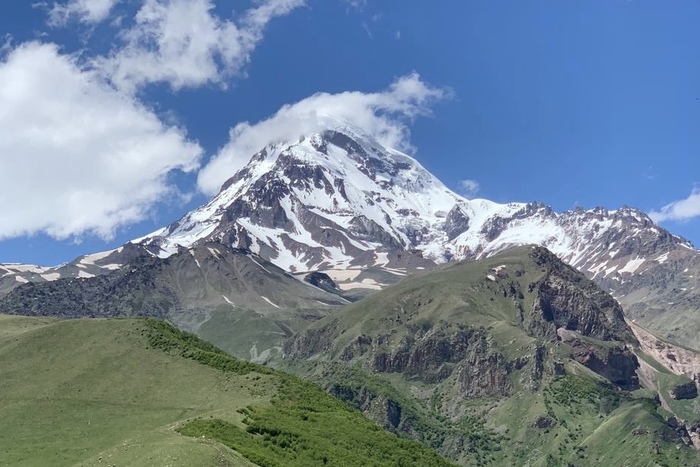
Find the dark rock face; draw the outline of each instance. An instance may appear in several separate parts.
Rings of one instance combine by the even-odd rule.
[[[511,389],[510,374],[516,365],[508,360],[500,353],[492,351],[486,354],[474,352],[461,362],[457,370],[457,377],[459,392],[465,398],[476,398],[492,396],[508,396]]]
[[[362,412],[367,414],[381,426],[385,429],[393,432],[406,431],[409,423],[399,402],[383,395],[379,395],[366,388],[359,388],[351,387],[339,384],[332,384],[328,390],[332,395],[345,402],[349,403]]]
[[[537,291],[538,298],[534,303],[525,325],[529,333],[534,336],[554,338],[559,328],[576,331],[585,336],[603,340],[615,340],[636,344],[637,340],[625,322],[622,309],[616,301],[592,282],[588,280],[577,271],[561,262],[545,248],[537,247],[532,251],[532,257],[538,265],[549,270],[548,274],[538,283],[529,286],[531,292]]]
[[[469,218],[462,210],[459,206],[455,205],[447,215],[444,228],[449,240],[453,240],[461,234],[465,232],[469,229]]]
[[[597,373],[603,376],[616,385],[627,390],[633,390],[639,388],[639,382],[636,373],[639,363],[635,355],[627,348],[614,347],[610,348],[600,347],[595,347],[581,340],[575,340],[569,344],[573,347],[572,358]]]
[[[351,233],[355,235],[359,239],[372,242],[376,242],[384,244],[391,251],[400,251],[405,249],[405,245],[400,242],[392,235],[385,230],[375,222],[362,215],[352,218],[351,225]]]
[[[445,323],[439,323],[435,326],[416,330],[413,334],[402,339],[399,344],[393,348],[389,345],[392,335],[383,335],[374,339],[367,336],[360,336],[356,341],[345,347],[340,357],[341,361],[350,361],[356,358],[369,355],[368,367],[375,373],[401,373],[408,378],[434,384],[442,383],[453,376],[453,385],[462,398],[475,398],[487,396],[507,396],[511,388],[510,374],[527,366],[532,367],[531,377],[539,379],[542,375],[540,355],[536,350],[530,358],[520,358],[514,361],[508,359],[499,351],[483,328],[456,327]],[[304,337],[304,342],[311,342],[322,336],[313,331],[312,336]]]
[[[541,429],[553,427],[558,422],[553,418],[548,415],[539,415],[532,424],[533,427]]]
[[[332,341],[336,331],[337,319],[334,323],[319,329],[310,329],[285,342],[284,347],[285,354],[297,358],[308,358],[316,354],[328,352],[332,346]]]
[[[327,274],[318,272],[314,272],[305,276],[304,279],[307,282],[328,292],[335,293],[339,290],[335,282]]]
[[[130,316],[147,316],[163,318],[167,316],[168,312],[179,305],[177,297],[158,278],[158,274],[168,261],[150,257],[139,257],[130,263],[129,268],[123,268],[114,273],[87,279],[60,279],[53,282],[37,283],[28,283],[16,288],[3,298],[0,305],[4,313],[28,315],[57,316],[68,318]]]
[[[484,331],[469,329],[451,330],[447,327],[438,326],[425,333],[419,331],[414,334],[403,339],[393,351],[385,350],[381,344],[390,340],[390,336],[386,335],[377,339],[378,346],[375,350],[370,366],[375,372],[394,373],[398,372],[430,382],[440,381],[448,376],[451,372],[450,364],[454,364],[466,358],[468,354],[488,352]]]
[[[675,400],[693,399],[698,396],[698,391],[696,383],[692,381],[674,386],[671,390],[671,395]]]

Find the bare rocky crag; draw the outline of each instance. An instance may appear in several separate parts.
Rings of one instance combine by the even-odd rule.
[[[630,328],[634,333],[639,342],[641,350],[652,357],[666,368],[675,374],[680,375],[684,375],[688,377],[697,384],[700,384],[700,353],[692,349],[685,348],[661,339],[630,320],[628,321]]]

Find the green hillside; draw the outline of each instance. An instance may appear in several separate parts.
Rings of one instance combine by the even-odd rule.
[[[390,431],[412,437],[466,466],[696,466],[699,460],[685,428],[668,422],[652,391],[641,388],[637,374],[639,343],[625,322],[619,305],[597,286],[543,248],[518,247],[482,261],[446,265],[435,270],[406,278],[400,283],[317,321],[287,344],[287,368],[318,382],[334,395],[355,405]]]
[[[0,315],[0,465],[15,466],[109,465],[114,466],[213,466],[410,465],[449,465],[435,453],[417,444],[385,432],[358,412],[314,386],[293,377],[262,366],[238,361],[203,341],[159,321],[138,319],[61,320]]]

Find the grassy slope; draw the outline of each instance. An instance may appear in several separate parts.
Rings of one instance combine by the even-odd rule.
[[[409,320],[416,324],[422,320],[432,325],[441,320],[449,322],[464,322],[474,326],[492,327],[494,337],[504,344],[504,350],[517,353],[533,340],[516,328],[518,324],[511,297],[503,297],[496,282],[485,281],[487,274],[495,274],[490,270],[506,264],[509,271],[523,270],[523,275],[518,277],[518,282],[525,285],[539,280],[545,272],[524,267],[524,255],[530,250],[525,246],[478,262],[450,264],[432,271],[415,274],[392,287],[350,306],[341,314],[326,318],[311,325],[311,329],[320,327],[338,315],[338,328],[345,331],[335,339],[333,348],[338,350],[361,335],[396,329],[392,336],[392,342],[397,344],[409,329],[400,325]],[[527,296],[523,303],[523,308],[528,311],[533,305]]]
[[[550,379],[538,390],[518,388],[507,399],[484,398],[467,401],[463,405],[468,415],[460,417],[446,417],[431,409],[440,403],[440,396],[424,400],[411,397],[421,386],[414,381],[401,380],[396,374],[370,374],[359,367],[339,369],[326,366],[295,368],[298,372],[320,381],[330,381],[338,387],[364,388],[383,398],[400,404],[414,429],[421,431],[423,442],[450,455],[458,455],[458,464],[466,466],[577,466],[692,467],[700,464],[697,453],[673,437],[650,393],[635,397],[612,390],[585,367],[572,363],[567,369],[567,376]],[[541,416],[550,416],[554,421],[551,427],[535,428],[535,421]],[[460,454],[453,447],[455,432],[468,448]],[[311,373],[323,368],[324,376]]]
[[[348,389],[357,393],[364,389],[400,405],[411,426],[418,429],[422,440],[450,455],[458,455],[462,465],[585,465],[692,466],[698,464],[697,453],[674,440],[664,441],[668,429],[650,398],[641,400],[618,395],[598,383],[602,378],[571,360],[567,365],[568,377],[546,378],[536,390],[521,383],[518,373],[512,375],[513,390],[510,397],[463,400],[459,405],[466,417],[445,417],[444,407],[461,398],[444,385],[431,392],[431,387],[397,374],[370,373],[361,364],[366,355],[357,357],[352,368],[329,361],[326,355],[315,355],[312,361],[298,362],[293,370],[330,387]],[[515,249],[477,263],[450,265],[440,268],[440,273],[431,272],[410,277],[393,287],[349,307],[342,315],[327,317],[312,325],[311,329],[322,329],[325,324],[332,323],[330,354],[337,360],[344,347],[362,335],[390,334],[391,346],[396,345],[409,330],[403,323],[437,322],[441,320],[485,327],[491,337],[508,358],[525,357],[535,340],[518,326],[512,299],[503,297],[496,281],[485,280],[487,274],[496,274],[491,270],[504,264],[512,279],[516,270],[523,271],[517,278],[523,289],[542,277],[542,270],[525,265],[522,249]],[[546,344],[549,354],[566,361],[569,352],[564,345]],[[536,419],[549,414],[556,422],[551,428],[533,428]],[[451,435],[462,430],[465,422],[468,428],[464,443],[468,450],[450,440]],[[526,293],[522,304],[524,310],[532,309],[530,298]]]
[[[99,464],[100,457],[116,465],[152,465],[154,460],[181,465],[248,465],[230,451],[209,443],[179,436],[172,429],[173,423],[195,416],[210,414],[220,417],[231,417],[239,407],[264,400],[263,388],[257,389],[245,379],[251,376],[230,376],[185,359],[172,357],[163,352],[148,349],[142,336],[143,322],[131,320],[102,320],[65,322],[17,317],[1,317],[0,322],[0,366],[3,377],[0,381],[0,398],[4,401],[0,410],[0,440],[0,465],[70,465],[84,461],[86,465]]]
[[[0,465],[99,465],[244,466],[255,465],[230,448],[234,447],[262,466],[322,464],[324,454],[332,464],[349,458],[356,465],[395,465],[399,460],[408,465],[447,464],[431,451],[383,432],[357,412],[349,409],[314,386],[267,368],[239,362],[207,344],[159,322],[127,319],[58,321],[49,319],[0,316],[0,420]],[[282,443],[291,437],[298,443],[292,446]],[[317,456],[316,462],[308,462],[308,456]]]

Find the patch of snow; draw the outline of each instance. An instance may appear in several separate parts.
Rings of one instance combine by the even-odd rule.
[[[223,299],[229,304],[234,307],[235,307],[235,304],[226,296],[222,294]]]
[[[389,263],[388,254],[389,253],[383,252],[376,252],[375,255],[375,265],[380,266],[384,266]]]
[[[366,282],[366,279],[361,282],[340,283],[338,285],[340,289],[345,291],[349,290],[358,289],[382,290],[382,288],[379,284],[375,283],[374,284]]]
[[[629,273],[634,274],[637,269],[646,261],[644,258],[638,258],[629,261],[623,268],[618,271],[621,272],[625,272]]]
[[[256,260],[252,255],[247,255],[250,260],[266,272],[270,274],[272,274],[269,270],[257,261]]]
[[[106,251],[92,254],[84,256],[79,262],[80,263],[88,265],[94,265],[96,261],[98,261],[105,258],[117,250],[114,249],[112,250]]]
[[[667,252],[665,253],[657,258],[656,257],[656,261],[660,264],[662,264],[668,260],[669,252]]]
[[[195,254],[194,250],[190,249],[189,252],[190,254],[193,258],[197,266],[197,267],[201,269],[201,265],[195,255]]]
[[[77,277],[80,278],[91,278],[96,277],[95,275],[79,269]]]
[[[58,273],[45,273],[47,274],[43,274],[40,276],[48,281],[54,281],[60,278],[62,274]]]
[[[5,269],[14,272],[26,272],[40,274],[44,273],[50,270],[52,268],[43,267],[34,265],[17,263],[5,263],[3,265]]]
[[[208,251],[216,258],[219,259],[221,258],[220,253],[219,251],[214,248],[210,247],[207,247]]]
[[[383,270],[390,273],[394,275],[402,276],[406,276],[407,274],[406,270],[404,269],[393,268],[383,267],[382,270]]]
[[[263,299],[272,306],[276,308],[281,308],[270,300],[266,297],[261,295],[262,300]]]
[[[490,274],[489,273],[486,277],[490,280],[492,281],[496,281],[496,277]]]
[[[29,281],[23,277],[16,275],[15,278],[16,281],[20,283],[28,283]]]
[[[343,270],[335,269],[331,269],[322,271],[334,280],[334,282],[353,281],[362,271],[362,269],[347,269]]]

